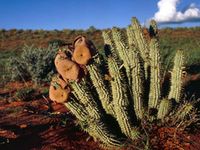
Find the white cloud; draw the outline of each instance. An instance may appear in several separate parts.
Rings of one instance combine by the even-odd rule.
[[[178,23],[185,22],[200,21],[200,9],[193,3],[190,4],[188,8],[187,8],[183,11],[177,11],[177,6],[180,2],[180,0],[161,0],[157,3],[158,7],[158,11],[154,14],[153,20],[154,19],[159,23]]]

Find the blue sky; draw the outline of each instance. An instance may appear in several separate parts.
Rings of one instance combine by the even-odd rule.
[[[9,29],[15,28],[20,29],[45,29],[49,30],[56,29],[86,29],[92,25],[100,29],[114,26],[123,27],[127,26],[130,22],[130,18],[133,16],[137,17],[141,23],[145,23],[148,19],[154,17],[154,15],[158,10],[157,4],[159,0],[0,0],[0,28]],[[200,4],[200,0],[181,0],[177,8],[180,11],[187,8],[191,3],[195,3],[198,7]],[[171,26],[200,26],[199,19],[198,21],[191,23],[180,24]],[[164,26],[170,26],[168,24]]]

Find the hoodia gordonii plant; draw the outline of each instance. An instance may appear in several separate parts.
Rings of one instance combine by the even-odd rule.
[[[102,34],[105,44],[105,59],[100,55],[86,38],[82,36],[78,37],[74,42],[70,54],[67,52],[59,52],[61,61],[57,55],[56,60],[57,64],[61,63],[60,67],[57,67],[58,72],[63,72],[59,77],[58,83],[66,82],[71,91],[69,99],[65,99],[64,105],[76,116],[81,127],[93,137],[97,141],[107,148],[123,148],[130,145],[135,141],[143,139],[146,132],[142,124],[145,122],[153,123],[158,122],[163,124],[171,118],[174,125],[186,118],[191,111],[195,111],[193,103],[188,102],[184,104],[181,100],[182,98],[182,78],[184,66],[184,57],[182,49],[177,51],[174,61],[174,66],[171,72],[171,82],[168,95],[162,93],[163,89],[169,89],[162,86],[164,77],[162,73],[162,62],[161,64],[158,36],[158,30],[155,21],[151,21],[149,31],[150,40],[147,41],[143,34],[143,30],[136,18],[132,18],[132,23],[125,31],[115,27],[111,30],[104,30]],[[51,86],[54,90],[49,92],[50,94],[58,92],[63,86],[62,85],[55,87],[53,83]],[[67,71],[77,76],[68,78]],[[87,60],[82,63],[82,59]],[[177,112],[175,108],[179,108]],[[62,101],[64,100],[62,96]]]

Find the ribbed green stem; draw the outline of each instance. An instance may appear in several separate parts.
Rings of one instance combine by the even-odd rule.
[[[171,73],[171,85],[169,94],[168,99],[175,99],[177,103],[178,102],[179,102],[181,97],[182,85],[183,81],[182,83],[182,78],[184,66],[184,60],[185,62],[183,52],[182,50],[178,50],[175,56],[174,60],[174,64],[173,69]]]
[[[140,120],[143,116],[143,110],[144,112],[143,104],[143,100],[144,96],[143,95],[144,91],[143,87],[144,77],[144,68],[142,59],[140,55],[137,47],[137,43],[135,41],[135,35],[133,31],[133,27],[131,26],[129,26],[126,31],[127,31],[128,41],[130,49],[130,55],[131,63],[130,61],[131,69],[131,74],[132,84],[131,82],[132,88],[132,92],[134,103],[134,108],[137,118],[140,118]]]
[[[150,60],[150,73],[151,71],[150,80],[150,86],[149,101],[148,103],[149,109],[152,108],[158,108],[158,104],[160,100],[161,92],[161,66],[160,55],[159,51],[158,40],[156,39],[151,39],[150,44],[150,56],[149,54]]]
[[[164,119],[165,116],[168,115],[172,108],[172,100],[167,99],[163,99],[162,101],[161,99],[161,102],[159,106],[157,118],[160,119]]]
[[[95,120],[89,117],[89,115],[85,108],[85,106],[79,102],[75,100],[68,101],[70,102],[65,103],[65,106],[76,116],[78,120],[85,123],[86,125],[86,127],[84,127],[84,130],[89,133],[92,137],[99,140],[104,144],[108,146],[109,148],[120,147],[124,146],[123,144],[124,142],[119,138],[112,133],[110,131],[107,127],[107,125],[102,121],[98,119],[99,120]]]
[[[101,118],[102,114],[102,113],[99,106],[98,105],[96,101],[92,95],[90,90],[88,88],[86,84],[85,86],[85,81],[83,80],[82,79],[81,83],[73,82],[70,84],[74,91],[78,97],[79,101],[84,104],[85,108],[88,112],[91,117],[97,119]]]
[[[142,119],[143,117],[143,113],[144,109],[143,105],[144,95],[143,96],[144,92],[143,86],[144,78],[144,69],[142,65],[141,58],[138,51],[134,49],[136,48],[134,47],[133,46],[131,50],[132,54],[132,64],[134,64],[134,66],[132,66],[131,74],[132,80],[132,92],[134,104],[135,115],[136,113],[137,118]]]
[[[66,103],[63,104],[76,116],[78,120],[83,121],[87,121],[88,118],[88,114],[87,110],[86,110],[84,105],[77,101],[73,99],[72,99]]]
[[[138,47],[138,45],[136,44],[138,44],[135,39],[136,38],[133,30],[133,28],[130,24],[130,26],[128,26],[126,30],[128,38],[128,42],[129,46],[133,46],[134,45],[137,49]]]
[[[109,147],[106,148],[119,148],[125,146],[124,143],[124,139],[122,139],[116,136],[112,133],[110,131],[105,123],[101,120],[95,120],[95,122],[89,124],[89,126],[87,130],[91,136],[95,138],[97,140],[98,140]]]
[[[137,45],[140,51],[141,55],[145,62],[148,62],[148,58],[149,54],[148,45],[143,35],[142,29],[137,19],[133,17],[131,21],[132,21],[132,31],[134,32],[135,38],[135,43],[137,43]]]
[[[123,64],[126,70],[126,73],[130,84],[131,78],[131,72],[130,65],[131,67],[130,53],[129,49],[125,36],[120,29],[116,28],[113,28],[112,31],[113,39],[116,46],[116,48],[118,52],[120,58],[123,62]]]
[[[89,121],[92,120],[92,119],[89,114],[87,110],[86,110],[84,105],[79,101],[78,100],[71,97],[70,96],[70,100],[67,102],[63,104],[73,113],[71,114],[74,114],[78,120],[79,124],[83,130],[87,131],[85,132],[90,132],[88,131],[87,130],[90,123]],[[76,97],[77,99],[76,95],[72,94]]]
[[[174,122],[179,122],[183,120],[184,120],[185,117],[190,114],[193,109],[194,111],[194,108],[193,103],[187,102],[183,104],[178,108],[178,110],[175,114],[173,120],[174,118]]]
[[[133,37],[135,37],[134,40],[135,42],[133,43],[137,43],[136,45],[139,50],[144,61],[145,75],[146,80],[148,76],[149,57],[149,54],[148,45],[143,35],[142,29],[138,21],[134,16],[131,21],[132,21],[132,28],[130,28],[130,32],[131,31],[133,32],[135,36]]]
[[[108,65],[110,74],[112,78],[111,83],[112,91],[113,101],[116,117],[121,129],[124,134],[132,139],[136,139],[138,136],[138,131],[132,126],[131,117],[129,113],[129,109],[130,105],[128,98],[126,94],[127,87],[123,82],[122,75],[116,62],[112,57],[108,58]]]
[[[87,66],[88,72],[89,70],[90,77],[93,83],[93,84],[97,91],[99,98],[101,101],[103,107],[107,113],[113,115],[114,117],[114,107],[112,102],[111,99],[108,88],[106,86],[103,80],[103,76],[100,74],[99,70],[96,65],[92,64],[91,64]]]
[[[112,31],[110,30],[104,30],[102,33],[103,38],[104,40],[104,44],[109,46],[109,49],[112,54],[113,57],[117,58],[118,57],[118,53],[115,46],[112,36]]]

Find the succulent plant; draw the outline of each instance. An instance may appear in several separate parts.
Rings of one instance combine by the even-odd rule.
[[[124,147],[130,144],[134,141],[141,138],[143,130],[141,127],[142,122],[155,122],[155,121],[164,123],[166,116],[168,116],[173,109],[175,118],[180,121],[193,110],[193,104],[188,102],[189,103],[180,106],[182,95],[182,80],[184,56],[182,50],[177,51],[174,61],[174,67],[171,72],[171,84],[169,94],[167,97],[163,97],[162,90],[162,85],[164,77],[162,73],[162,62],[161,64],[158,36],[158,29],[155,21],[151,21],[149,32],[151,38],[149,42],[144,38],[141,26],[136,18],[132,18],[132,23],[124,33],[121,29],[115,27],[111,30],[105,30],[102,34],[105,44],[105,50],[106,58],[102,61],[101,55],[96,52],[85,37],[78,37],[74,42],[74,48],[71,58],[63,58],[71,63],[75,63],[79,67],[85,70],[84,76],[80,77],[78,71],[73,75],[64,70],[64,62],[56,57],[55,63],[61,63],[63,66],[57,67],[58,72],[67,83],[67,87],[71,87],[71,93],[68,100],[64,102],[62,101],[65,105],[77,118],[82,128],[87,132],[96,140],[108,148],[117,148]],[[179,106],[179,111],[174,111],[175,105]],[[60,83],[58,87],[64,89]],[[81,56],[79,58],[79,52]],[[105,76],[110,78],[105,78]]]

